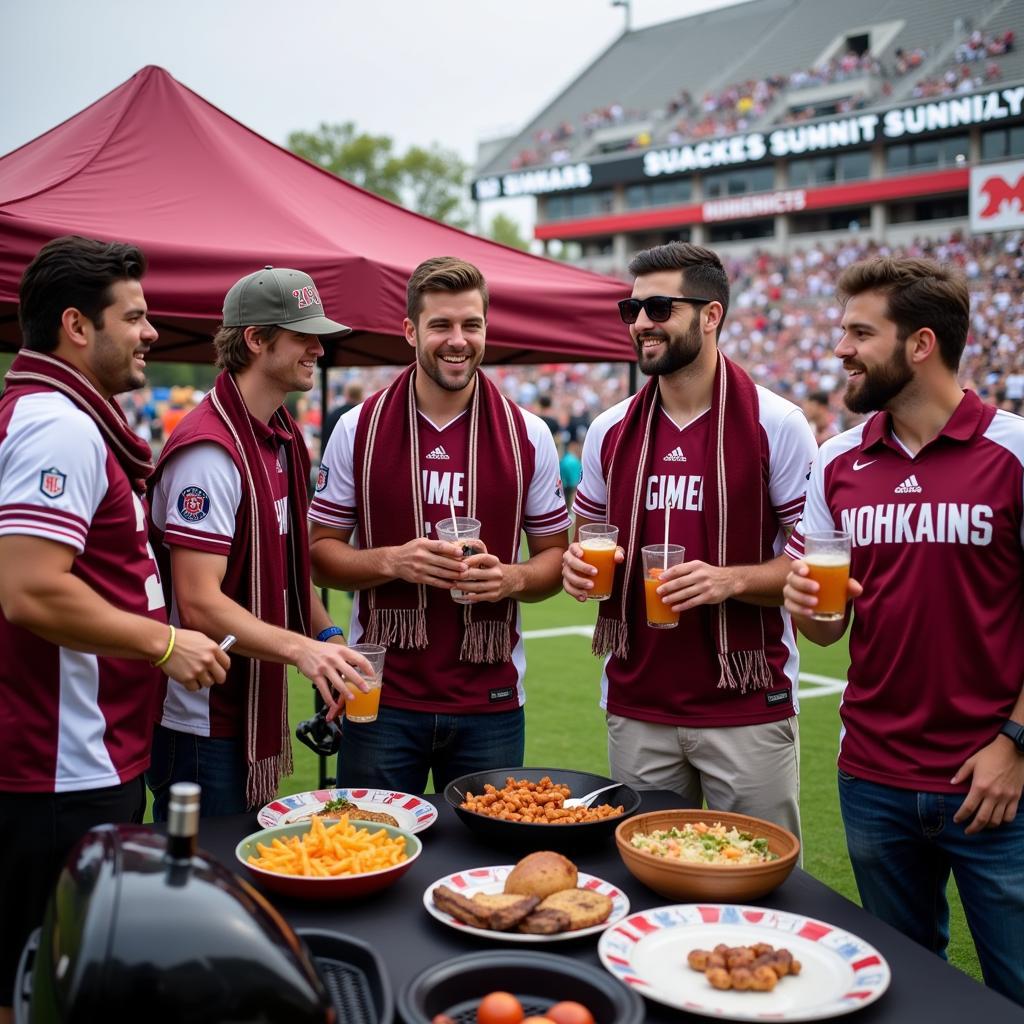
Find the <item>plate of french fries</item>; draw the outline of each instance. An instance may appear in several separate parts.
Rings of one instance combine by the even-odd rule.
[[[335,820],[314,816],[311,820],[262,830],[243,839],[236,848],[236,858],[261,887],[274,892],[305,899],[344,899],[367,895],[392,885],[407,871],[423,850],[420,840],[410,832],[384,824],[350,821],[346,814]]]

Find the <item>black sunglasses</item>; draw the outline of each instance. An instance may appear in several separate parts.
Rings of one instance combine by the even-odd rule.
[[[684,302],[696,305],[706,304],[715,300],[705,298],[660,296],[656,295],[641,299],[631,298],[620,300],[618,304],[621,320],[626,324],[634,324],[638,319],[641,309],[645,311],[649,319],[654,322],[666,322],[671,316],[673,303]]]

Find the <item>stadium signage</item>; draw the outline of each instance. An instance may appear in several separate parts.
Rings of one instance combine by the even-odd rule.
[[[802,189],[797,189],[706,201],[702,206],[702,221],[708,222],[774,215],[800,211],[807,207],[807,192]]]
[[[776,128],[768,133],[756,132],[645,151],[644,155],[591,164],[585,162],[517,172],[476,180],[473,192],[477,200],[578,190],[624,182],[690,174],[694,171],[736,166],[768,159],[797,156],[874,143],[880,139],[892,140],[1024,116],[1024,86],[1017,86],[929,101],[883,111]]]
[[[1018,230],[1024,226],[1024,160],[1003,163],[979,165],[971,168],[969,191],[971,230],[975,233],[1011,230]]]

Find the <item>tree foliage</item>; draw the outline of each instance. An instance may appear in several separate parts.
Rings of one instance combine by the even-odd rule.
[[[491,222],[489,232],[490,238],[495,241],[528,252],[530,248],[530,242],[522,235],[519,223],[512,218],[502,213],[498,213]]]
[[[337,124],[321,123],[315,132],[296,131],[289,135],[287,145],[292,151],[324,169],[367,190],[431,218],[464,229],[469,222],[464,203],[468,166],[456,153],[433,144],[429,149],[414,145],[399,155],[391,137],[359,131],[353,121]]]

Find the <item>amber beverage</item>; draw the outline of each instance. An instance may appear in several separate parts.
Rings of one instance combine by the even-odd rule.
[[[584,561],[598,570],[596,575],[591,577],[593,587],[587,594],[589,600],[607,600],[611,595],[614,581],[618,528],[604,524],[588,524],[580,528],[579,541],[582,549]]]
[[[354,698],[345,702],[345,716],[352,723],[367,723],[374,722],[378,716],[382,684],[382,670],[386,650],[383,646],[371,644],[353,644],[350,649],[360,654],[369,661],[373,671],[370,676],[360,672],[361,678],[371,686],[369,692],[365,693],[353,686]]]
[[[670,605],[665,603],[657,592],[662,574],[667,568],[683,563],[686,550],[680,545],[653,544],[642,547],[647,625],[652,628],[667,629],[677,627],[680,613],[672,611]]]
[[[805,536],[805,553],[804,558],[809,570],[809,578],[819,583],[818,602],[815,610],[810,617],[820,621],[834,621],[842,619],[845,615],[847,599],[847,586],[850,568],[850,535],[839,531],[821,531],[809,533]]]

